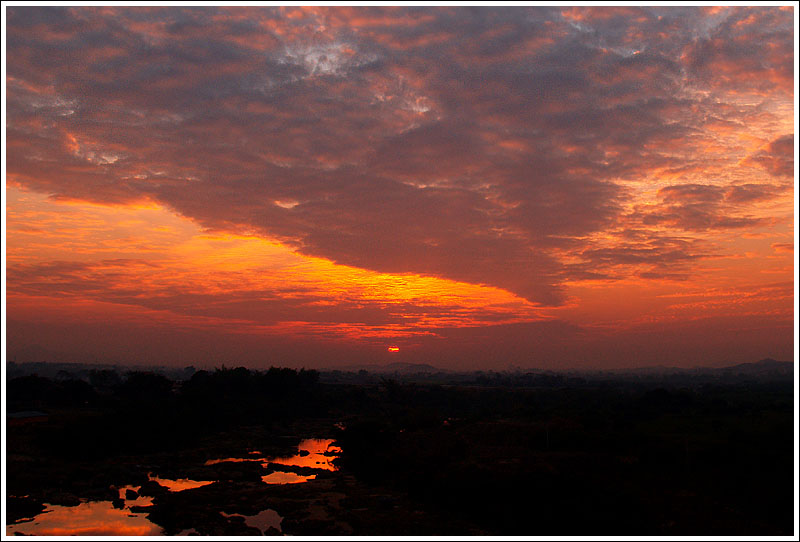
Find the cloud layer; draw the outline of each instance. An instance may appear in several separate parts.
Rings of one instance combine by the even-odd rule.
[[[157,200],[211,228],[254,232],[284,241],[304,253],[384,272],[413,272],[499,286],[543,304],[560,303],[563,268],[556,255],[583,237],[610,226],[620,211],[620,178],[645,179],[686,153],[685,138],[697,137],[701,117],[731,114],[695,95],[722,85],[725,92],[791,93],[791,13],[770,8],[729,10],[711,15],[692,8],[696,21],[687,24],[687,9],[599,9],[340,8],[287,9],[43,8],[19,7],[9,12],[9,178],[59,197],[105,202]],[[752,226],[750,217],[701,216],[686,205],[652,210],[643,221],[691,228]],[[786,160],[775,165],[775,153],[785,153],[786,135],[752,158],[773,173],[786,174]]]
[[[503,289],[525,300],[524,318],[533,318],[532,307],[569,307],[579,302],[570,293],[571,285],[626,280],[685,282],[694,279],[710,259],[727,257],[743,250],[730,244],[730,235],[771,234],[763,243],[768,250],[792,229],[793,159],[793,22],[791,9],[776,7],[500,7],[201,7],[15,7],[7,10],[7,179],[12,186],[49,195],[57,202],[81,201],[109,205],[159,204],[209,230],[274,240],[301,254],[372,272],[405,273]],[[53,262],[23,262],[8,273],[15,291],[38,296],[55,281],[102,294],[110,270],[97,262],[80,267],[53,257]],[[266,320],[317,321],[306,305],[256,296]],[[180,308],[182,299],[155,296],[135,303]],[[232,318],[240,318],[246,297],[228,299]],[[375,320],[386,323],[402,316],[376,311]],[[347,313],[343,304],[334,311],[339,319]],[[50,275],[48,286],[32,279]]]

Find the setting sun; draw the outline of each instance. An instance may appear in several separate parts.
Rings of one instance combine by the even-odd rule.
[[[399,347],[395,346],[390,346],[389,348],[388,346],[388,351],[391,352],[399,352]]]

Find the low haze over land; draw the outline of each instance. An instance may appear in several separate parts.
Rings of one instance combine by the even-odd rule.
[[[411,362],[452,369],[524,367],[563,368],[720,365],[793,357],[794,40],[792,7],[515,7],[511,8],[391,7],[16,7],[7,8],[7,359],[188,365],[210,363],[320,367]]]

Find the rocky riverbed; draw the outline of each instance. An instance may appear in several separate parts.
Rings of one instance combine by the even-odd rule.
[[[374,533],[425,534],[449,532],[448,521],[417,510],[400,495],[358,482],[354,476],[340,470],[336,461],[341,450],[334,439],[334,424],[316,423],[307,426],[278,428],[248,427],[210,437],[191,449],[147,455],[126,455],[103,461],[46,461],[26,451],[26,428],[15,428],[15,449],[8,454],[9,486],[7,535],[218,535],[222,536],[295,534],[342,535]]]

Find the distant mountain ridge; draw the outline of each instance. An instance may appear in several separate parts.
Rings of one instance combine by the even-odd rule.
[[[793,375],[794,361],[779,361],[768,357],[757,362],[740,363],[735,365],[719,367],[710,367],[706,366],[685,368],[660,365],[622,369],[603,369],[586,371],[590,373],[597,373],[649,375],[653,376],[675,374],[710,374],[717,373],[731,375],[749,375],[756,376]],[[375,374],[397,374],[448,373],[459,372],[422,363],[394,362],[385,365],[375,364],[367,364],[353,365],[337,368],[338,370],[356,372],[363,370]],[[549,373],[580,373],[584,371],[571,369],[565,369],[564,371],[552,370],[543,371]],[[527,369],[519,368],[515,372],[523,373],[530,372],[542,372],[542,369],[532,368]]]
[[[742,374],[754,374],[758,375],[769,374],[793,374],[794,363],[790,361],[778,361],[768,357],[757,362],[751,363],[743,363],[718,369],[718,370]]]
[[[655,376],[673,374],[703,374],[750,375],[754,376],[789,375],[793,374],[794,362],[790,361],[781,361],[770,358],[766,358],[759,361],[742,363],[734,365],[717,367],[710,366],[688,367],[678,367],[661,365],[619,369],[598,370],[589,372],[623,374],[648,375]]]

